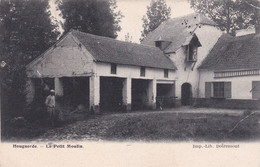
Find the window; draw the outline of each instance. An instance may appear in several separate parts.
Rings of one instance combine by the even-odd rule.
[[[212,98],[210,97],[217,98],[231,98],[231,82],[206,82],[205,85],[205,97],[208,98]]]
[[[155,41],[155,45],[156,47],[161,48],[161,41]]]
[[[213,97],[220,98],[224,97],[224,82],[214,82],[213,85]]]
[[[192,44],[188,45],[187,46],[187,58],[186,56],[187,61],[197,61],[197,51],[198,47]]]
[[[140,70],[140,76],[145,76],[145,67],[141,67]]]
[[[164,78],[168,78],[168,69],[164,69]]]
[[[252,98],[256,99],[260,99],[260,81],[252,81],[252,91],[251,89],[252,94]]]
[[[113,63],[111,65],[111,74],[116,74],[117,72],[117,65]]]

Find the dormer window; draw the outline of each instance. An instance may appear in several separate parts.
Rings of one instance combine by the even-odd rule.
[[[190,44],[186,46],[187,48],[187,55],[186,60],[192,62],[196,62],[197,60],[197,56],[198,46],[191,44]]]
[[[161,48],[162,41],[155,41],[155,46],[159,48]]]
[[[171,42],[166,40],[162,40],[162,39],[160,36],[159,39],[155,41],[153,42],[155,42],[155,46],[159,48],[161,49],[159,50],[163,50],[162,51],[168,47],[171,43]]]
[[[187,47],[185,48],[186,50],[186,61],[189,62],[195,62],[197,61],[197,57],[198,47],[202,46],[201,45],[200,41],[199,41],[197,36],[195,35],[197,34],[194,34],[188,38],[187,39],[183,45],[183,46]]]

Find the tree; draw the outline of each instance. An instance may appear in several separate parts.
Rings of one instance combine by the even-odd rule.
[[[171,12],[171,8],[169,7],[167,7],[165,0],[155,0],[157,1],[152,0],[149,7],[148,5],[146,15],[144,15],[142,19],[143,23],[142,28],[143,26],[143,31],[141,32],[141,36],[140,41],[142,41],[147,35],[147,34],[155,29],[163,22],[170,18]]]
[[[117,5],[115,0],[97,0],[99,1],[93,0],[57,0],[58,8],[61,12],[64,22],[63,29],[64,27],[64,33],[67,33],[70,29],[74,29],[88,33],[107,37],[116,38],[117,36],[117,31],[121,31],[121,27],[119,25],[122,17],[123,17],[120,11],[117,11]]]
[[[220,29],[227,32],[228,34],[235,35],[235,31],[240,29],[244,29],[249,27],[255,24],[256,20],[256,10],[249,5],[248,2],[253,5],[259,6],[259,1],[257,0],[246,0],[248,1],[242,0],[188,0],[190,3],[191,7],[195,9],[195,11],[203,14],[212,19],[218,25]]]
[[[128,32],[125,36],[125,41],[128,42],[132,43],[132,35],[131,37],[129,33]]]
[[[8,64],[5,67],[0,69],[2,94],[2,110],[10,112],[22,111],[25,106],[25,86],[26,80],[25,65],[38,56],[57,40],[59,33],[57,30],[57,25],[51,21],[49,9],[48,0],[0,0],[0,34],[1,54],[0,61],[4,61]]]

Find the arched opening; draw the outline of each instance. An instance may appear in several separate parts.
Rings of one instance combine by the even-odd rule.
[[[181,89],[181,104],[185,106],[188,105],[192,104],[191,103],[192,95],[192,88],[191,84],[187,83],[183,83],[185,84],[182,84]]]

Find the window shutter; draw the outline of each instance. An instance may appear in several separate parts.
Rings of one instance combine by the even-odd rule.
[[[253,81],[252,84],[252,98],[260,99],[260,81]]]
[[[211,87],[212,83],[210,82],[205,82],[205,98],[210,98],[211,96],[211,89],[212,91]]]
[[[197,54],[198,50],[197,46],[194,46],[193,51],[193,61],[197,61]]]
[[[231,98],[231,82],[224,82],[224,97],[227,98]]]
[[[189,56],[190,48],[188,44],[186,47],[186,61],[189,61]]]

